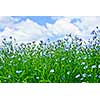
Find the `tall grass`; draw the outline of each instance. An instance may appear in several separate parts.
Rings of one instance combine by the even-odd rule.
[[[93,38],[86,43],[80,38],[76,36],[74,37],[71,36],[71,34],[66,36],[64,39],[53,42],[49,41],[46,43],[41,40],[38,46],[35,42],[24,44],[25,43],[20,44],[20,45],[14,42],[12,37],[10,37],[9,41],[5,39],[3,39],[2,43],[3,43],[2,47],[0,49],[0,82],[3,83],[79,83],[84,82],[95,83],[99,83],[100,81],[100,40],[99,31],[97,32],[93,31],[95,32],[92,32]]]

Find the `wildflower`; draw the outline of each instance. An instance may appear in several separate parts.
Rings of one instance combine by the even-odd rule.
[[[15,56],[14,55],[9,58],[14,58]]]
[[[91,44],[92,44],[93,41],[87,41]]]
[[[35,42],[36,41],[32,41],[33,45]]]
[[[75,40],[79,40],[80,39],[76,36],[75,35]]]
[[[8,78],[11,78],[11,75],[8,75]]]
[[[78,57],[78,60],[82,59],[80,58],[82,57]]]
[[[43,44],[46,46],[46,43]]]
[[[11,36],[8,38],[12,39],[12,36]]]
[[[6,46],[8,44],[4,41],[1,42]]]
[[[46,55],[49,57],[50,57],[53,55],[51,54]]]
[[[44,41],[40,40],[40,43],[43,44],[43,42]]]
[[[89,74],[88,77],[91,77],[93,75]]]
[[[85,65],[85,62],[82,62],[81,65]]]
[[[81,37],[79,40],[80,41],[82,41]]]
[[[64,38],[65,41],[68,41],[68,37],[67,39],[65,38]]]
[[[6,41],[6,38],[5,38],[2,40]]]
[[[100,64],[99,63],[98,68],[100,68]]]
[[[98,33],[100,33],[100,30],[98,30]]]
[[[86,73],[85,73],[81,75],[84,77],[86,77]]]
[[[21,58],[18,58],[18,61],[21,61]]]
[[[71,33],[70,32],[69,37],[71,37]]]
[[[70,73],[70,71],[68,71],[67,74],[68,76]]]
[[[75,52],[78,54],[79,52],[80,51]]]
[[[16,73],[19,74],[23,71],[21,70],[17,70]]]
[[[66,77],[62,76],[62,80],[65,80],[65,78]]]
[[[58,44],[62,41],[61,40],[57,40]]]
[[[100,75],[98,75],[98,78],[100,78]]]
[[[54,73],[54,69],[52,69],[51,68],[50,73]]]
[[[80,76],[80,74],[79,74],[75,76],[75,78],[79,78]]]
[[[93,65],[92,68],[96,68],[96,65]]]
[[[89,34],[95,34],[95,30],[94,30]]]
[[[84,69],[87,69],[88,67],[89,66],[84,66],[83,70]]]
[[[95,41],[95,44],[99,45],[100,43],[97,41]]]
[[[79,80],[83,80],[84,78],[83,77]]]
[[[39,78],[40,77],[36,77],[37,81]]]
[[[0,48],[0,52],[2,50],[1,46]]]
[[[63,60],[61,61],[65,60],[64,56],[61,60]]]
[[[95,27],[98,29],[98,26]]]
[[[48,42],[50,42],[50,39],[47,39]]]
[[[97,38],[97,36],[93,36],[93,40]]]
[[[0,66],[0,69],[4,68],[2,67],[4,66]]]

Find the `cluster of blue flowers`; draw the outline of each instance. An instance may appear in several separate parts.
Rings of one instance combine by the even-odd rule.
[[[100,66],[100,30],[97,26],[96,29],[91,32],[92,38],[87,41],[87,42],[77,36],[72,36],[72,34],[66,34],[66,36],[64,39],[60,40],[60,39],[54,42],[49,40],[49,38],[47,42],[43,42],[42,39],[37,45],[35,41],[34,41],[30,43],[24,43],[18,44],[12,36],[9,37],[9,40],[6,40],[5,37],[2,41],[2,46],[0,49],[0,74],[1,82],[100,82],[100,70],[99,72]],[[4,72],[4,74],[1,73]]]

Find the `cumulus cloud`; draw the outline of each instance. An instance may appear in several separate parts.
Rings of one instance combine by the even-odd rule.
[[[10,38],[8,37],[13,36],[13,38],[15,38],[17,42],[24,42],[38,40],[42,38],[40,37],[45,37],[45,34],[42,33],[46,30],[43,26],[41,26],[34,22],[28,19],[19,23],[14,24],[12,29],[10,26],[9,28],[9,24],[7,27],[5,27],[4,31],[0,33],[0,37],[3,38]]]
[[[53,24],[47,24],[48,31],[52,31],[54,34],[59,35],[67,33],[77,34],[81,34],[81,33],[77,27],[71,23],[70,24],[70,20],[67,18],[62,18],[58,20]]]
[[[81,17],[71,18],[71,20],[74,19],[79,19],[80,21],[73,22],[74,25],[78,25],[76,26],[79,27],[82,32],[84,32],[88,33],[92,30],[97,26],[100,26],[100,17],[98,16],[88,16],[90,17],[86,16],[82,17],[81,15]]]
[[[73,21],[71,20],[76,19],[76,21],[71,23],[75,24],[74,25],[78,27],[82,34],[83,39],[84,38],[87,39],[91,38],[91,34],[90,36],[91,31],[95,29],[97,27],[95,26],[100,26],[100,17],[98,16],[83,16],[85,17],[81,16],[79,17],[73,17],[69,20]]]
[[[57,19],[56,20],[54,24],[46,23],[46,26],[40,25],[32,20],[28,19],[24,20],[19,22],[19,19],[18,18],[8,17],[0,17],[0,28],[1,26],[4,30],[1,32],[0,33],[0,41],[3,38],[10,38],[8,37],[13,36],[16,40],[18,42],[25,42],[32,41],[45,40],[45,42],[48,38],[52,40],[55,40],[59,38],[65,37],[66,34],[72,33],[73,35],[77,35],[85,39],[86,38],[90,37],[89,33],[95,28],[95,27],[100,25],[99,22],[100,24],[100,17],[81,17],[83,16],[76,17],[78,16],[74,17],[73,16],[71,17],[62,17],[58,16],[57,18],[55,15],[55,18],[53,16],[52,19]]]
[[[1,30],[7,27],[12,28],[14,28],[14,24],[17,23],[20,19],[19,18],[15,18],[8,16],[0,16],[0,28]]]
[[[77,28],[77,26],[76,28],[73,24],[69,23],[67,18],[57,20],[54,24],[51,24],[47,23],[45,28],[45,26],[42,26],[33,21],[29,19],[27,19],[18,23],[14,23],[9,17],[8,20],[9,18],[8,22],[9,24],[7,25],[6,23],[6,26],[3,32],[0,33],[1,38],[8,38],[9,36],[13,36],[16,40],[16,41],[20,42],[19,41],[23,42],[21,41],[25,42],[26,41],[31,41],[36,40],[34,41],[43,40],[47,40],[49,37],[51,40],[65,36],[66,33],[69,32],[67,33],[71,32],[79,34],[80,33]]]
[[[67,20],[67,23],[71,23],[71,24],[75,26],[73,27],[77,27],[78,31],[82,33],[80,34],[78,34],[78,35],[86,40],[92,37],[90,34],[92,30],[93,30],[97,27],[95,26],[100,26],[100,16],[74,16],[64,17],[60,16],[62,17],[58,16],[60,17],[52,16],[54,17],[50,17],[57,20],[57,19],[61,20],[59,19],[63,19],[67,18],[68,22]]]

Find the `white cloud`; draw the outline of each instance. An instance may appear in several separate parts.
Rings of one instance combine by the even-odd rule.
[[[96,26],[100,26],[100,17],[93,16],[85,17],[87,16],[83,17],[78,17],[76,18],[80,19],[81,22],[77,22],[75,23],[77,26],[78,27],[84,32],[88,33],[87,34],[91,32],[91,30],[93,30]]]
[[[12,24],[13,27],[10,26],[9,28],[9,24],[7,27],[5,27],[4,31],[0,33],[0,39],[1,37],[0,41],[1,40],[4,38],[10,38],[8,37],[13,36],[13,38],[15,38],[17,42],[25,42],[37,40],[35,41],[40,40],[42,40],[40,39],[46,40],[48,36],[47,37],[46,31],[47,33],[47,29],[43,26],[41,26],[38,24],[29,19],[26,20],[15,24]]]
[[[15,18],[8,16],[0,16],[0,29],[4,29],[6,27],[14,28],[14,24],[19,21],[19,18]]]
[[[100,25],[99,22],[100,24],[100,17],[64,17],[56,18],[56,22],[53,24],[46,23],[46,27],[44,26],[42,26],[33,21],[29,19],[24,20],[20,22],[16,23],[19,19],[15,19],[11,17],[0,17],[0,27],[3,27],[4,29],[4,31],[0,33],[0,39],[6,37],[4,38],[9,38],[10,36],[14,36],[12,37],[16,38],[17,42],[24,42],[36,40],[36,41],[41,40],[47,40],[49,37],[51,40],[55,40],[57,39],[65,36],[65,34],[73,33],[71,34],[75,35],[79,35],[80,37],[87,38],[91,36],[87,33],[89,33],[98,25]],[[74,19],[76,18],[76,19],[80,19],[80,21],[77,21],[73,23],[70,22]]]
[[[74,23],[73,24],[78,27],[82,34],[82,37],[86,39],[88,39],[92,37],[90,34],[92,31],[93,30],[97,27],[95,26],[100,26],[100,17],[98,16],[83,16],[85,17],[81,16],[82,17],[76,17],[77,20],[78,19],[81,21],[77,21]],[[74,19],[75,17],[72,17],[71,20]]]
[[[61,25],[62,23],[61,27],[62,29],[62,26],[65,26],[66,28],[63,27],[63,31],[65,30],[65,32],[69,31],[70,32],[75,33],[79,36],[85,40],[87,40],[92,37],[90,34],[92,31],[93,30],[97,27],[95,26],[100,26],[100,16],[71,16],[67,17],[62,17],[64,18],[58,17],[58,20],[57,22],[59,22]],[[64,21],[64,22],[62,21],[66,19],[68,21]],[[71,21],[74,20],[74,22]],[[58,27],[57,23],[56,25]],[[57,17],[55,17],[56,18],[57,20]],[[70,24],[71,23],[73,24]]]
[[[54,23],[56,24],[47,24],[48,31],[50,31],[54,33],[54,34],[59,36],[60,35],[64,35],[68,33],[69,35],[69,33],[76,34],[81,34],[81,33],[77,27],[71,23],[69,22],[71,21],[67,18],[62,18],[58,20]]]

